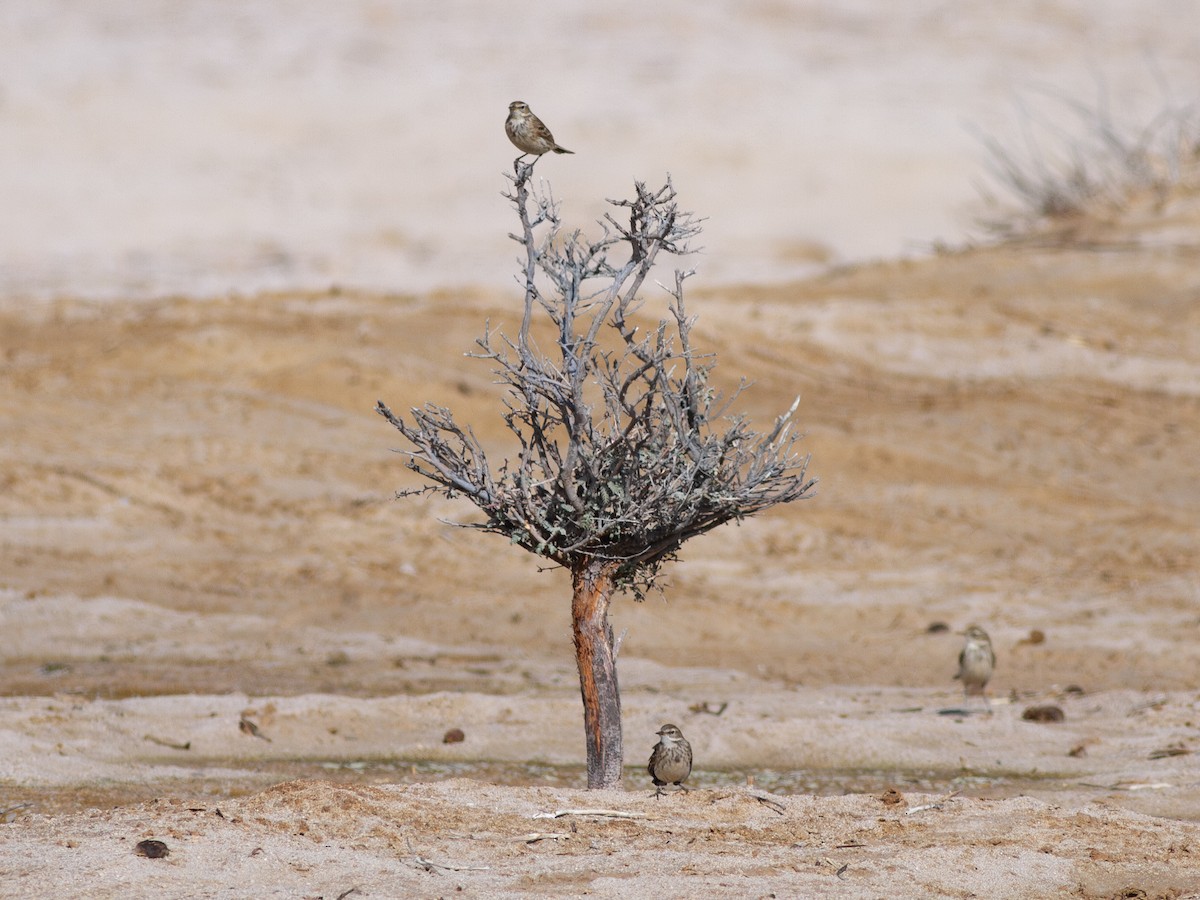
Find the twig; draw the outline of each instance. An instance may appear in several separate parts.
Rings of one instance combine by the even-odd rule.
[[[947,794],[939,800],[932,803],[911,807],[905,811],[905,815],[912,815],[932,809],[942,809],[945,802],[957,796],[960,792],[958,789]]]
[[[490,870],[490,866],[460,866],[451,864],[439,863],[425,858],[419,855],[414,855],[411,860],[414,865],[427,871],[432,872],[436,869],[441,869],[449,871],[485,871]]]
[[[1084,782],[1077,782],[1081,786],[1095,788],[1106,790],[1125,791],[1159,790],[1176,788],[1174,784],[1161,782],[1155,783],[1120,782],[1108,785],[1096,783]]]
[[[631,812],[603,809],[566,809],[553,812],[536,813],[530,818],[539,819],[554,819],[566,816],[596,816],[629,819],[645,819],[646,815],[640,812]]]
[[[1191,755],[1192,751],[1186,747],[1180,746],[1169,746],[1150,752],[1147,759],[1154,760],[1187,755]]]
[[[785,815],[786,809],[783,804],[765,795],[748,792],[749,796],[781,815]]]
[[[905,812],[905,815],[913,815],[925,811],[933,809],[943,809],[942,805],[939,801],[938,803],[930,803],[908,808]]]
[[[146,734],[143,739],[155,744],[173,749],[184,751],[189,750],[191,745],[190,741],[186,742],[173,741],[168,739],[159,738],[153,735]]]
[[[434,869],[440,869],[451,871],[483,871],[490,870],[490,866],[460,866],[444,863],[439,863],[428,859],[415,853],[409,861],[418,867],[435,874]],[[413,850],[411,840],[407,840],[408,846],[411,852]]]
[[[543,840],[553,840],[566,839],[572,837],[571,833],[551,832],[532,832],[525,835],[509,839],[514,842],[533,843]]]
[[[826,865],[835,870],[834,874],[841,880],[844,880],[844,877],[849,867],[849,863],[844,864],[839,867],[833,860],[828,857],[824,857],[817,861],[817,865]]]

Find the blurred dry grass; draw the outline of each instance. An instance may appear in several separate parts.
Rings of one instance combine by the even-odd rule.
[[[1093,103],[1053,94],[1038,98],[1044,103],[1018,102],[1022,140],[1018,146],[979,132],[993,189],[985,189],[986,213],[978,220],[988,234],[1006,241],[1056,235],[1065,240],[1076,234],[1082,221],[1111,224],[1127,216],[1160,213],[1175,199],[1192,196],[1200,189],[1200,102],[1168,103],[1148,121],[1134,123],[1114,113],[1102,88]]]

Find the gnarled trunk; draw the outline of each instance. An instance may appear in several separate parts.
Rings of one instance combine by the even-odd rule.
[[[611,561],[592,559],[572,569],[573,593],[572,611],[574,640],[583,702],[588,778],[588,789],[617,788],[622,777],[623,747],[620,703],[612,627],[608,621],[608,609],[613,590],[617,565]]]

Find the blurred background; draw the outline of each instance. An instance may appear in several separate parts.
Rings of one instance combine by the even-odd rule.
[[[575,155],[543,159],[536,170],[563,203],[566,221],[589,228],[609,197],[627,196],[634,178],[660,184],[669,171],[685,206],[708,219],[698,266],[703,284],[784,281],[839,263],[928,252],[935,242],[957,243],[970,236],[986,165],[979,132],[1012,141],[1028,122],[1030,106],[1067,97],[1111,107],[1121,120],[1141,121],[1192,98],[1200,52],[1200,5],[1188,0],[908,0],[792,0],[788,2],[529,2],[525,3],[280,0],[6,0],[0,7],[0,297],[205,295],[279,288],[355,287],[406,292],[470,285],[504,289],[513,273],[512,217],[501,195],[515,154],[501,128],[509,101],[523,98]]]

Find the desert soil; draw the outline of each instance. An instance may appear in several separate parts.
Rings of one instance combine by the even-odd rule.
[[[1176,0],[959,0],[544,4],[153,0],[4,0],[0,12],[0,898],[525,897],[1200,898],[1200,459],[1200,202],[1185,190],[1140,198],[1007,244],[933,250],[966,242],[986,161],[981,132],[1042,173],[1054,158],[1096,160],[1194,99],[1200,5]],[[719,354],[718,385],[753,384],[737,404],[762,429],[796,397],[818,495],[687,544],[659,596],[616,601],[627,770],[621,791],[587,792],[566,578],[498,539],[444,524],[473,519],[469,505],[395,493],[416,486],[374,401],[400,411],[429,400],[451,406],[499,458],[509,451],[488,366],[464,357],[483,328],[516,326],[503,110],[523,97],[577,154],[539,163],[570,223],[587,227],[635,178],[673,177],[684,205],[708,220],[689,295],[698,344]],[[662,723],[678,723],[696,749],[691,792],[653,799],[643,766]],[[988,714],[951,679],[965,626],[988,628],[999,655]],[[1035,707],[1059,709],[1058,723],[1024,718]],[[646,295],[650,322],[665,309],[653,287]],[[139,855],[141,841],[159,841],[167,856]]]
[[[483,326],[514,328],[515,292],[288,293],[102,302],[65,298],[3,307],[1,536],[0,896],[514,896],[518,895],[1200,897],[1200,781],[1196,777],[1200,535],[1200,206],[1186,200],[1017,244],[950,251],[925,260],[850,267],[787,286],[696,287],[697,340],[718,354],[721,387],[754,381],[739,404],[762,426],[796,397],[818,496],[688,543],[661,596],[617,600],[627,764],[624,791],[586,793],[579,702],[570,646],[568,580],[501,540],[443,523],[472,518],[470,507],[440,498],[393,498],[416,484],[393,452],[401,440],[371,408],[378,397],[398,410],[430,400],[450,406],[501,454],[506,445],[487,364],[463,358]],[[641,765],[663,721],[679,723],[697,750],[692,792],[653,800]],[[999,653],[991,714],[964,705],[952,674],[965,625],[986,625]],[[1025,721],[1024,711],[1051,704],[1064,722]],[[144,838],[167,844],[165,859],[137,855]]]

